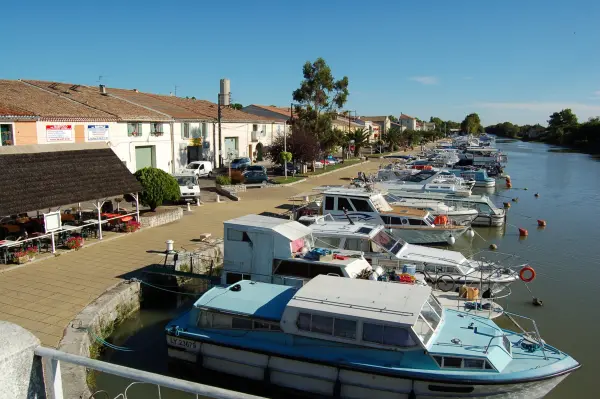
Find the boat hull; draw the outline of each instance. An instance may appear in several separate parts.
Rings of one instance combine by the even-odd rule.
[[[489,214],[480,214],[472,221],[472,226],[491,227],[500,227],[504,225],[505,221],[505,215]]]
[[[261,381],[282,387],[307,393],[353,399],[372,398],[401,398],[406,399],[459,398],[522,399],[536,399],[544,397],[563,380],[568,376],[569,372],[538,381],[524,382],[488,384],[451,383],[389,376],[347,369],[329,365],[288,358],[196,341],[193,349],[189,345],[185,348],[174,346],[172,338],[183,339],[167,335],[169,357],[200,365],[205,368],[252,380]]]
[[[467,229],[468,227],[448,229],[427,227],[421,228],[399,228],[395,226],[389,226],[392,234],[397,237],[402,239],[410,244],[431,245],[447,245],[449,236],[457,238],[463,234]]]

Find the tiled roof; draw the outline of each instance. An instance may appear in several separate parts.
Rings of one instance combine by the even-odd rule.
[[[149,96],[162,100],[201,114],[207,115],[213,119],[216,120],[218,116],[217,104],[209,101],[203,100],[185,99],[180,97],[149,94]],[[222,122],[274,122],[278,121],[277,118],[272,118],[250,114],[228,107],[224,107],[222,110]]]
[[[386,116],[361,116],[361,119],[366,121],[381,122],[385,121],[390,117]]]
[[[172,119],[162,114],[106,94],[102,94],[98,87],[55,82],[30,80],[25,80],[25,82],[73,100],[88,106],[111,114],[120,120],[129,121],[163,121]]]
[[[41,119],[52,118],[58,119],[67,118],[84,118],[85,120],[116,121],[117,119],[114,115],[84,105],[65,98],[57,94],[47,92],[39,88],[20,81],[10,80],[0,80],[0,103],[21,109],[36,115]]]
[[[30,118],[34,118],[35,114],[29,111],[13,106],[5,104],[0,103],[0,118],[13,117],[17,118],[19,117]]]
[[[263,105],[251,104],[252,106],[260,108],[276,113],[280,114],[285,117],[289,118],[290,114],[290,107],[285,107],[269,106]],[[296,114],[294,110],[294,117],[295,115]]]
[[[399,119],[417,119],[415,118],[405,114],[401,114]]]
[[[149,93],[140,92],[134,89],[127,89],[107,88],[107,93],[111,95],[151,109],[176,119],[205,120],[210,120],[209,116],[204,114],[198,113],[191,110],[166,101],[159,96]]]

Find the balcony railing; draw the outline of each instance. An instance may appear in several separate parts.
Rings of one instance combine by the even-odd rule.
[[[49,397],[55,399],[71,398],[75,397],[73,392],[66,392],[62,382],[61,363],[76,365],[128,379],[133,382],[118,397],[127,397],[127,389],[137,383],[151,384],[157,386],[156,398],[162,398],[161,388],[166,388],[195,395],[197,399],[201,397],[229,399],[260,399],[259,397],[251,395],[228,390],[148,372],[88,358],[63,352],[53,349],[40,346],[34,349],[35,356],[41,360],[44,368],[44,386]],[[164,395],[168,394],[163,390]]]

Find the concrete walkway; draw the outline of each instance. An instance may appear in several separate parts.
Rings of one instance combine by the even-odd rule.
[[[328,184],[347,184],[349,178],[357,176],[358,171],[373,172],[380,164],[376,161],[361,165],[356,165],[326,176],[313,178],[294,186],[263,189],[251,189],[243,193],[241,202],[208,203],[199,208],[192,207],[193,211],[178,222],[134,233],[127,236],[98,244],[19,268],[0,272],[0,319],[16,323],[33,332],[45,346],[56,347],[68,323],[86,306],[110,287],[120,282],[126,274],[162,261],[164,256],[155,252],[165,250],[165,240],[173,239],[176,247],[194,248],[197,244],[191,240],[197,239],[201,233],[211,233],[213,237],[223,237],[223,221],[248,214],[267,211],[283,213],[277,206],[288,202],[287,198],[316,186]]]

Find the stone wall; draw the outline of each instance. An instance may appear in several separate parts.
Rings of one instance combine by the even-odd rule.
[[[14,399],[45,398],[43,375],[40,360],[34,358],[34,349],[40,345],[40,340],[27,330],[17,325],[4,321],[0,321],[0,399]]]
[[[59,344],[58,350],[90,358],[90,346],[95,343],[95,338],[88,333],[88,329],[98,336],[109,327],[122,320],[140,308],[140,283],[134,282],[122,282],[106,292],[85,308],[69,325],[65,330],[65,334]],[[85,368],[65,363],[61,366],[62,370],[62,380],[64,392],[68,392],[71,398],[89,398],[91,393],[87,384]]]
[[[170,208],[164,208],[160,209],[153,215],[140,215],[140,221],[142,228],[146,228],[159,226],[179,220],[183,217],[183,209],[179,207],[174,207]]]

